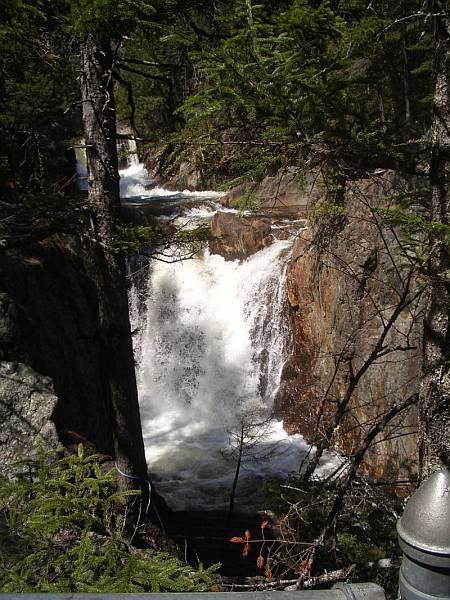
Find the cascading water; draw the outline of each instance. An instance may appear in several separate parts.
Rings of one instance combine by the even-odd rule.
[[[148,174],[143,164],[138,162],[133,162],[129,167],[120,171],[120,179],[121,197],[127,199],[127,198],[154,199],[167,198],[186,199],[193,198],[197,199],[204,198],[212,199],[220,197],[222,194],[218,192],[210,191],[201,192],[197,191],[193,192],[188,190],[180,191],[169,190],[155,185],[155,183]]]
[[[287,259],[293,239],[277,241],[241,262],[229,261],[205,251],[202,256],[179,263],[151,262],[145,289],[133,287],[130,296],[130,308],[134,337],[141,415],[148,467],[159,491],[171,507],[179,510],[222,509],[227,507],[236,465],[236,444],[240,434],[244,434],[244,452],[235,505],[240,509],[252,509],[264,503],[265,483],[273,477],[285,477],[292,471],[296,472],[308,447],[300,435],[288,436],[279,422],[271,418],[271,410],[290,344],[285,287]],[[182,222],[211,217],[218,208],[210,204],[186,210]]]
[[[262,482],[271,476],[284,475],[297,467],[305,446],[300,436],[287,437],[278,421],[270,421],[270,411],[288,349],[287,325],[285,321],[284,291],[286,258],[290,241],[279,241],[241,263],[225,261],[222,257],[205,252],[204,256],[179,264],[154,263],[150,266],[147,306],[140,323],[140,333],[136,342],[141,413],[148,464],[153,477],[159,479],[158,488],[168,503],[179,509],[226,507],[235,466],[230,454],[230,443],[244,424],[249,446],[257,435],[259,440],[252,449],[244,447],[243,471],[238,488],[238,502],[246,497],[254,505],[257,490],[262,491]]]
[[[119,173],[120,177],[120,195],[122,199],[159,199],[163,198],[172,199],[181,199],[201,198],[214,199],[219,197],[223,194],[214,191],[198,192],[193,192],[188,190],[180,191],[173,191],[157,186],[146,170],[144,164],[139,162],[136,141],[132,137],[121,139],[117,145],[120,167]],[[79,144],[74,147],[76,159],[76,166],[79,188],[84,192],[88,190],[88,178],[85,142],[82,138]]]
[[[130,294],[130,316],[135,333],[134,341],[141,415],[148,466],[160,492],[171,507],[178,510],[222,509],[227,507],[236,466],[234,452],[240,433],[244,436],[244,451],[235,504],[241,511],[264,505],[265,483],[273,477],[285,477],[291,472],[297,472],[302,459],[309,447],[300,435],[288,436],[279,422],[271,418],[271,410],[289,348],[289,329],[286,317],[285,279],[287,259],[293,239],[277,241],[243,261],[227,261],[206,251],[198,258],[171,264],[151,261],[146,278],[140,277],[141,285],[133,285]],[[176,203],[180,223],[187,228],[212,217],[218,208],[214,201],[220,194],[216,192],[174,192],[157,187],[128,146],[128,167],[120,171],[121,196],[126,203],[135,200],[146,203]],[[85,149],[77,149],[77,166],[81,189],[86,187]],[[327,471],[336,458],[326,455],[321,469]]]
[[[81,140],[80,146],[75,146],[76,166],[77,175],[78,181],[78,185],[81,192],[88,192],[88,187],[87,177],[88,175],[87,171],[86,156],[86,150],[83,146],[85,140]]]
[[[135,166],[139,164],[139,159],[138,157],[136,140],[130,135],[130,137],[120,139],[117,144],[117,148],[120,168],[127,169],[127,168]],[[125,132],[126,134],[130,134],[130,130]]]
[[[129,195],[139,195],[140,191],[145,189],[144,187],[145,183],[150,181],[143,165],[139,162],[136,143],[133,138],[120,140],[117,146],[119,156],[121,156],[121,162],[124,168],[119,171],[121,177],[120,182],[120,192],[122,197]],[[79,187],[82,192],[88,192],[88,176],[85,140],[81,139],[79,143],[74,148],[76,159],[76,167]],[[137,193],[133,194],[133,185],[137,186]]]

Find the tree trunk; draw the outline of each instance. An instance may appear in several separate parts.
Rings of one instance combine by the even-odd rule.
[[[105,36],[89,34],[81,45],[80,57],[81,61],[81,97],[87,160],[89,192],[89,201],[92,211],[93,224],[97,240],[104,244],[108,244],[113,234],[114,221],[120,211],[118,161],[116,143],[116,118],[112,72],[113,64],[113,56],[109,38]]]
[[[239,445],[236,468],[230,496],[227,520],[225,530],[225,544],[227,544],[229,536],[232,518],[233,517],[235,500],[236,492],[239,479],[240,471],[242,465],[242,461],[244,445],[244,435],[245,431],[244,424],[242,421],[241,425],[241,429],[239,437]]]
[[[405,120],[409,123],[411,119],[411,113],[410,90],[410,79],[409,72],[407,47],[406,34],[406,29],[403,23],[401,30],[401,40],[403,60],[403,84],[404,94],[405,116]]]
[[[116,140],[116,119],[112,73],[114,59],[109,38],[99,33],[88,35],[81,45],[81,93],[85,142],[87,146],[87,157],[89,192],[88,198],[95,241],[93,251],[96,271],[103,364],[103,378],[107,396],[110,400],[110,423],[113,433],[116,465],[124,475],[119,479],[122,489],[134,488],[146,478],[147,472],[139,411],[128,309],[124,256],[111,251],[111,242],[114,231],[114,222],[120,210],[119,179]]]
[[[448,280],[449,258],[449,247],[435,235],[430,234],[430,254],[428,270],[430,284],[427,311],[424,324],[423,372],[420,396],[420,454],[421,478],[426,478],[435,470],[450,465],[450,350],[449,346],[450,338],[449,326],[450,318],[450,284]],[[443,16],[436,18],[435,37],[435,84],[432,151],[430,170],[430,177],[432,189],[431,220],[449,225],[450,183],[450,15],[445,2],[436,2]]]

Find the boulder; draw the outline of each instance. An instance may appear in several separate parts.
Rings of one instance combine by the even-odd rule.
[[[16,464],[25,459],[38,458],[40,448],[49,449],[56,448],[60,445],[55,426],[51,419],[54,410],[58,400],[54,393],[51,379],[38,373],[25,364],[10,362],[0,362],[0,421],[2,425],[0,432],[0,461],[2,465],[2,473],[7,476],[13,475],[17,469]]]
[[[253,217],[243,217],[232,213],[219,211],[214,216],[210,223],[210,227],[213,238],[209,243],[210,252],[214,254],[219,254],[227,260],[243,259],[271,244],[275,238],[271,232],[271,225],[269,219]]]

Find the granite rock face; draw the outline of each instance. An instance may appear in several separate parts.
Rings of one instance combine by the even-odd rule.
[[[276,403],[276,410],[290,432],[299,432],[312,442],[316,438],[318,423],[321,432],[331,422],[337,405],[335,400],[344,396],[354,375],[358,373],[381,338],[383,329],[399,302],[407,272],[393,265],[399,261],[399,249],[395,231],[381,227],[376,211],[378,207],[386,206],[391,195],[407,188],[412,183],[403,181],[392,172],[384,172],[349,184],[343,200],[344,214],[334,220],[328,230],[323,223],[304,230],[295,243],[288,271],[288,292],[295,349],[284,368],[283,381]],[[420,299],[402,309],[382,343],[386,353],[373,361],[361,377],[343,418],[333,434],[332,444],[348,455],[355,451],[369,428],[394,404],[417,393],[421,364],[422,319]],[[366,455],[363,469],[373,477],[388,481],[406,478],[417,466],[417,408],[413,406],[395,418]],[[411,281],[410,294],[414,293],[415,282]]]
[[[52,421],[52,415],[58,400],[54,393],[51,379],[38,373],[24,363],[0,362],[0,421],[2,425],[0,433],[0,459],[2,466],[2,474],[10,476],[17,472],[16,462],[23,460],[38,457],[40,448],[47,449],[57,448],[60,444],[54,423]]]
[[[258,208],[276,214],[281,213],[301,216],[305,216],[309,205],[315,202],[320,195],[320,189],[317,183],[317,174],[311,173],[299,180],[299,169],[295,167],[287,167],[272,175],[267,175],[258,185],[250,182],[239,185],[229,191],[220,201],[223,206],[229,207],[234,205],[243,196],[251,191],[257,203]]]
[[[149,152],[144,158],[144,162],[148,171],[157,186],[161,186],[170,191],[199,191],[214,190],[223,183],[225,177],[218,172],[206,174],[196,167],[194,163],[187,161],[182,162],[177,166],[176,170],[169,175],[161,173],[159,161],[151,156],[159,155],[160,149],[154,147],[153,152]]]
[[[271,244],[274,239],[271,230],[271,224],[270,219],[255,217],[240,217],[232,213],[219,211],[214,216],[210,224],[210,228],[213,238],[209,243],[210,252],[214,254],[219,254],[227,260],[243,259]]]

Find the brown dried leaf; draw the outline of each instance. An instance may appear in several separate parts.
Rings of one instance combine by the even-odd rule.
[[[251,532],[248,530],[246,530],[244,535],[246,540],[249,541],[251,538]]]
[[[247,557],[250,551],[250,546],[247,542],[244,547],[242,555],[243,557]]]
[[[269,582],[273,580],[273,578],[270,566],[267,562],[265,570],[265,576]]]
[[[231,543],[245,543],[245,542],[244,538],[240,537],[232,537],[230,540]]]
[[[264,565],[264,557],[260,555],[261,556],[258,556],[256,563],[258,569],[261,570],[263,569]]]
[[[268,520],[264,520],[261,524],[261,529],[264,529],[268,527],[269,525],[269,524]]]

